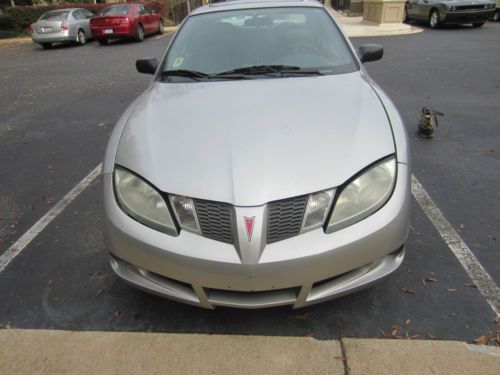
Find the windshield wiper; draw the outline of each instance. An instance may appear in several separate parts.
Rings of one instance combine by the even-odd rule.
[[[254,75],[272,73],[279,73],[283,71],[283,70],[290,71],[300,70],[301,68],[297,66],[279,65],[256,65],[254,66],[250,66],[233,69],[219,73],[215,75],[217,77],[234,74]]]
[[[326,74],[320,71],[321,70],[313,69],[301,69],[297,70],[293,69],[295,70],[283,70],[279,72],[282,76],[285,75],[324,75]]]
[[[186,77],[195,79],[206,78],[210,78],[210,75],[206,73],[190,70],[180,69],[176,69],[178,70],[166,70],[161,72],[160,75],[163,77],[175,76],[180,77]]]

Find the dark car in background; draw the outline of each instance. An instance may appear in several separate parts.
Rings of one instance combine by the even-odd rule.
[[[93,37],[102,45],[107,44],[110,39],[114,39],[126,37],[131,37],[138,41],[143,41],[145,36],[157,33],[163,33],[163,22],[159,14],[147,9],[141,4],[118,4],[101,9],[96,17],[92,18],[90,22]]]
[[[494,16],[496,7],[494,0],[408,0],[405,5],[404,20],[406,22],[413,20],[427,22],[431,28],[437,28],[444,24],[471,24],[475,27],[481,27],[486,21]]]

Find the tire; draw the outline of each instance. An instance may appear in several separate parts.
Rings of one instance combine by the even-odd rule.
[[[137,34],[134,41],[141,42],[144,40],[144,30],[142,26],[142,25],[139,24],[138,27]]]
[[[85,45],[86,43],[86,38],[85,33],[84,31],[80,29],[77,33],[77,43],[80,45]]]
[[[484,24],[484,22],[480,22],[482,23],[473,23],[473,27],[475,28],[479,28],[483,26]]]
[[[429,25],[432,29],[436,29],[440,27],[441,25],[441,21],[439,15],[439,13],[437,9],[433,9],[430,14],[429,17]]]
[[[52,43],[41,43],[41,46],[45,49],[50,49],[52,47]]]
[[[106,39],[98,39],[98,43],[101,45],[106,45],[108,44],[108,40]]]
[[[162,34],[164,33],[164,29],[163,20],[161,19],[160,18],[159,23],[158,34]]]

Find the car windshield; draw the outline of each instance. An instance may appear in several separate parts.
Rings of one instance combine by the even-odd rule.
[[[237,75],[255,75],[280,77],[303,73],[334,74],[353,72],[357,67],[350,50],[335,24],[323,8],[303,7],[283,7],[279,8],[246,9],[205,13],[189,17],[177,35],[164,61],[160,72],[182,72],[183,79],[191,73],[196,73],[196,80],[209,76]]]
[[[66,20],[69,13],[68,11],[53,11],[45,14],[40,17],[40,20],[47,21],[55,21]]]
[[[130,5],[117,5],[119,6],[114,6],[101,9],[98,14],[99,15],[124,15],[128,14],[130,9]]]

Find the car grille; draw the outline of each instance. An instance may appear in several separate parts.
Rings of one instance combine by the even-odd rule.
[[[273,243],[299,234],[305,209],[307,202],[307,196],[301,196],[269,203],[268,210],[268,228],[267,243]]]
[[[202,235],[208,238],[232,244],[234,243],[233,230],[233,222],[234,220],[233,209],[231,205],[225,203],[201,200],[195,200],[195,204],[201,229]]]

